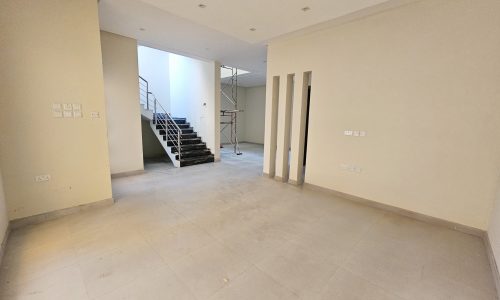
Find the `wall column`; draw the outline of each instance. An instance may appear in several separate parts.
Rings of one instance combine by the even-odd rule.
[[[291,131],[291,143],[290,166],[289,182],[295,184],[302,184],[304,180],[303,171],[304,150],[305,138],[305,127],[307,111],[308,81],[309,83],[310,72],[305,72],[303,73],[297,73],[295,77],[292,118],[291,123],[292,128]]]
[[[290,142],[290,124],[293,93],[293,86],[294,74],[289,74],[285,76],[281,76],[280,85],[280,89],[278,109],[277,139],[276,162],[276,179],[281,180],[285,182],[288,181],[289,169],[288,167]]]
[[[264,150],[263,174],[273,178],[275,174],[276,159],[277,135],[278,104],[279,98],[279,91],[280,81],[279,76],[268,76],[266,87],[266,97],[265,120]]]

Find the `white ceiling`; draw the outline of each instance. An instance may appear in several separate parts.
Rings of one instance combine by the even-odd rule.
[[[217,60],[223,64],[244,69],[252,73],[239,76],[239,84],[243,86],[256,86],[265,84],[266,63],[266,43],[271,39],[316,26],[363,11],[374,13],[374,8],[387,9],[387,2],[403,2],[408,0],[258,0],[244,1],[240,0],[101,0],[99,6],[100,28],[104,30],[136,39],[140,44],[166,51],[205,60]],[[311,9],[305,12],[300,9],[307,6]],[[199,8],[198,4],[205,4],[206,8]],[[249,31],[253,27],[256,31]]]

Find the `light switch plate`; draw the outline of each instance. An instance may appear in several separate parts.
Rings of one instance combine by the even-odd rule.
[[[52,178],[51,177],[49,174],[45,174],[43,175],[39,175],[35,176],[35,181],[37,182],[48,181]]]

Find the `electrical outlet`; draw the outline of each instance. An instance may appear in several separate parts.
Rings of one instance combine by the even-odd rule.
[[[48,181],[52,178],[51,177],[49,174],[45,174],[43,175],[39,175],[35,176],[35,181],[38,182]]]

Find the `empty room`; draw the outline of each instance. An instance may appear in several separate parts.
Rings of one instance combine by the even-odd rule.
[[[500,1],[494,0],[118,0],[0,0],[0,299],[138,299],[210,299],[458,300],[500,299],[500,136]]]

